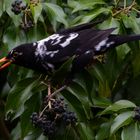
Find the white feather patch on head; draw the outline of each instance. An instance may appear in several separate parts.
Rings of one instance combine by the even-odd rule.
[[[60,44],[63,48],[70,44],[71,40],[75,39],[79,34],[77,33],[71,33],[67,39],[65,40],[66,41]]]

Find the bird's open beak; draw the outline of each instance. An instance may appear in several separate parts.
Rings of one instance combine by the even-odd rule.
[[[12,62],[12,60],[8,59],[5,57],[1,59],[0,60],[0,70],[1,70],[9,66]],[[2,64],[1,65],[1,63],[2,63]]]

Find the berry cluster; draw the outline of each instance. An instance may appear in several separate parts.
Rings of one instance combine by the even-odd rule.
[[[11,7],[12,5],[12,10],[11,8],[12,12],[13,12],[17,15],[21,13],[21,11],[26,9],[27,5],[23,4],[21,0],[16,0],[12,3]]]
[[[60,126],[62,126],[62,125],[66,128],[67,125],[75,125],[75,124],[77,121],[77,119],[74,112],[71,112],[67,111],[67,106],[64,102],[62,98],[58,99],[50,99],[50,101],[49,102],[47,97],[44,102],[44,107],[43,111],[39,114],[35,112],[32,114],[31,119],[33,124],[38,127],[42,129],[44,135],[46,135],[50,137],[54,136],[59,130]]]
[[[135,113],[134,118],[135,120],[140,121],[140,107],[136,107],[134,110]]]

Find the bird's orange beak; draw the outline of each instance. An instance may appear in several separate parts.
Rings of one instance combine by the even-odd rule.
[[[0,66],[0,70],[1,70],[9,66],[12,62],[11,60],[6,58],[5,56],[4,58],[0,59],[0,63],[2,63]]]

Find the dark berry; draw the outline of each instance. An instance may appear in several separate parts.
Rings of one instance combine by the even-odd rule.
[[[14,3],[11,4],[13,8],[14,7],[17,5]]]
[[[69,125],[71,122],[71,120],[69,119],[66,120],[66,125]]]
[[[20,0],[16,0],[11,4],[12,8],[13,9],[11,9],[13,13],[14,11],[14,14],[18,15],[19,13],[20,15],[21,11],[26,9],[26,7],[23,3],[22,5],[22,1]]]
[[[63,99],[56,99],[48,101],[48,100],[46,97],[43,103],[44,107],[43,106],[43,111],[40,116],[35,112],[32,114],[31,119],[33,124],[38,127],[42,130],[43,134],[51,138],[52,137],[54,136],[62,125],[63,124],[65,126],[64,129],[70,124],[74,126],[77,121],[77,119],[74,113],[72,112],[67,111],[67,107],[65,105],[63,101]],[[51,103],[51,107],[48,106],[48,102]],[[45,111],[44,109],[45,107]]]
[[[21,9],[24,10],[25,10],[27,6],[26,5],[22,5]]]

